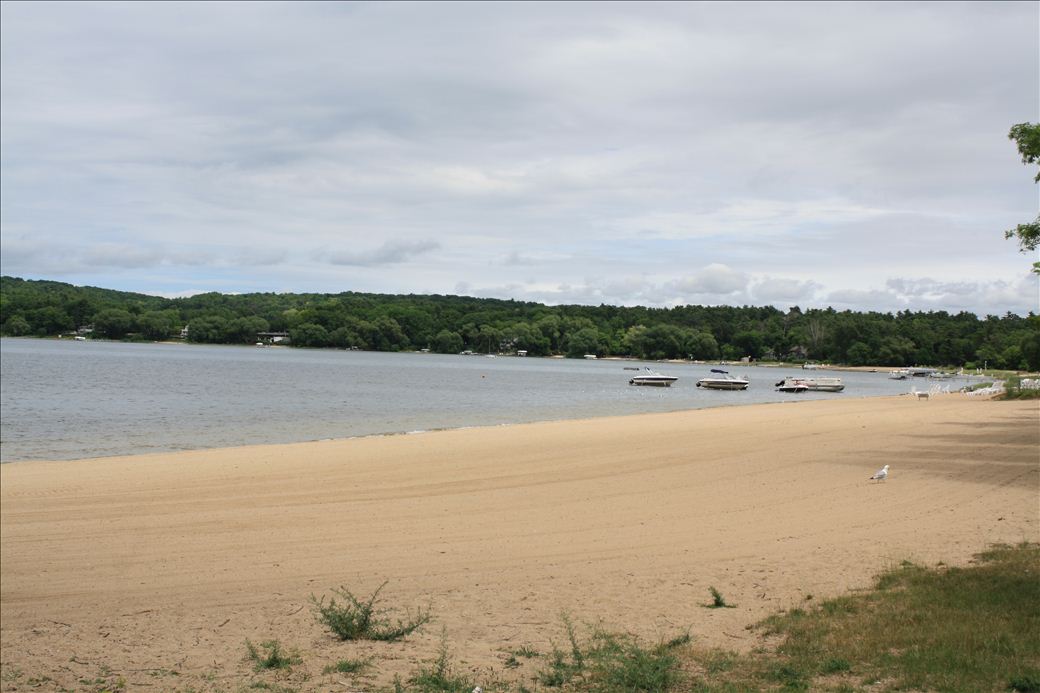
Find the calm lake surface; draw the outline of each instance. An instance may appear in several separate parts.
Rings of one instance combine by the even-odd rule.
[[[713,366],[688,364],[646,364],[630,361],[523,358],[167,344],[132,344],[65,340],[1,339],[0,344],[0,461],[82,458],[258,444],[280,443],[440,429],[668,411],[764,402],[891,395],[929,387],[928,380],[893,381],[881,373],[836,372],[846,383],[845,393],[776,393],[772,385],[786,375],[813,375],[802,370],[729,366],[729,371],[752,378],[747,392],[705,391],[694,386]],[[670,388],[629,387],[630,368],[647,365],[680,379]],[[964,384],[963,378],[944,382],[954,389]]]

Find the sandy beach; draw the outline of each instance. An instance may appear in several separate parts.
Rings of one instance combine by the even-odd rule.
[[[528,680],[538,662],[506,669],[508,653],[526,644],[543,653],[564,638],[559,614],[654,640],[689,630],[695,642],[740,650],[753,646],[755,635],[744,627],[778,610],[869,586],[876,572],[901,561],[963,563],[991,543],[1040,540],[1040,406],[1033,402],[1000,402],[948,394],[925,402],[905,397],[799,402],[345,440],[64,462],[13,463],[0,466],[0,654],[4,690],[94,690],[81,681],[123,681],[126,690],[236,690],[263,676],[299,691],[372,690],[433,657],[443,639],[462,666],[486,680]],[[387,605],[429,606],[435,619],[418,634],[395,644],[338,642],[315,621],[308,600],[343,585],[365,596],[384,582]],[[280,679],[254,673],[245,656],[245,641],[276,640],[298,651],[304,662]],[[373,657],[366,677],[322,673],[322,668],[342,658]],[[738,608],[705,610],[712,585]],[[867,481],[885,463],[892,469],[885,484]]]

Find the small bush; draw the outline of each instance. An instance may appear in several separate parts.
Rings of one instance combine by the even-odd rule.
[[[430,610],[417,609],[415,616],[394,622],[384,616],[386,610],[376,608],[379,594],[388,582],[384,582],[367,600],[361,601],[347,589],[343,587],[332,591],[344,600],[340,604],[334,596],[326,603],[324,595],[320,600],[311,595],[311,600],[317,620],[328,628],[342,640],[357,640],[396,641],[409,635],[431,620]]]
[[[302,662],[302,658],[296,653],[286,653],[282,651],[281,646],[278,640],[267,641],[260,644],[259,648],[247,639],[246,644],[248,659],[254,662],[254,670],[259,671],[265,669],[287,669],[294,665]]]
[[[518,657],[532,658],[539,656],[540,653],[536,650],[528,645],[525,645],[511,653]]]
[[[438,653],[438,657],[431,667],[421,667],[416,674],[411,677],[410,682],[424,693],[468,693],[474,689],[475,683],[467,677],[456,672],[451,662],[446,642],[442,640]]]
[[[726,602],[723,596],[714,586],[710,586],[709,591],[712,597],[712,603],[705,605],[708,608],[735,608],[736,605],[731,605]]]
[[[577,690],[610,693],[621,691],[628,693],[667,691],[674,685],[677,679],[677,659],[671,650],[689,643],[689,633],[671,639],[667,643],[645,648],[634,637],[594,630],[586,644],[580,642],[570,621],[564,615],[563,619],[570,645],[570,654],[554,647],[547,669],[538,673],[537,680],[544,686],[557,688],[566,686]]]

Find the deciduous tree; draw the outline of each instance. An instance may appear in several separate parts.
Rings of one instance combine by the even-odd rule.
[[[1008,138],[1016,142],[1023,164],[1036,164],[1040,159],[1040,124],[1027,123],[1015,124],[1010,130]],[[1022,224],[1005,232],[1005,238],[1018,238],[1022,252],[1034,252],[1040,244],[1040,213],[1035,220]],[[1033,272],[1040,273],[1040,262],[1033,262]],[[1040,171],[1034,178],[1034,182],[1040,182]]]

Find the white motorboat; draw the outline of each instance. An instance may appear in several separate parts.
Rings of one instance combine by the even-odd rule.
[[[697,387],[710,389],[729,390],[744,390],[748,388],[749,384],[749,380],[745,377],[738,377],[731,374],[727,371],[719,369],[710,369],[714,375],[700,379],[696,384]]]
[[[640,385],[668,387],[679,378],[675,376],[671,376],[660,374],[646,366],[643,373],[632,377],[629,381],[629,385]]]
[[[910,377],[911,373],[909,369],[896,369],[889,372],[889,379],[898,380],[905,380]]]
[[[787,378],[775,384],[778,391],[786,392],[819,391],[826,392],[840,392],[844,390],[844,385],[840,377],[817,377],[807,378],[795,377],[793,378]]]

